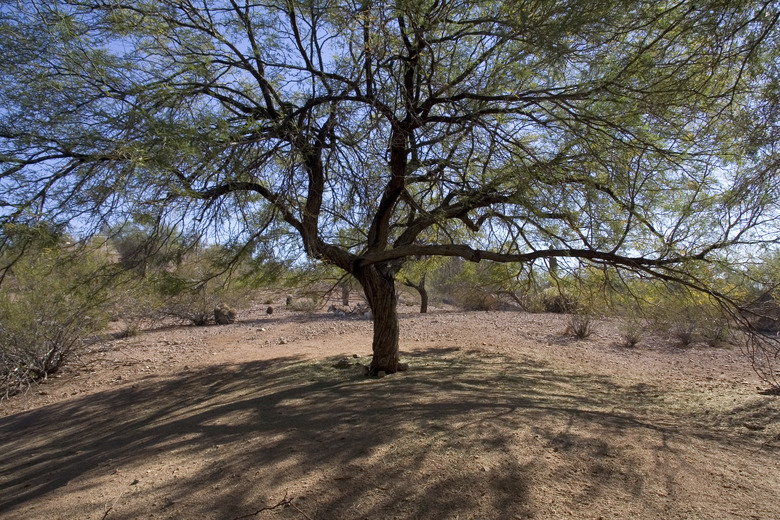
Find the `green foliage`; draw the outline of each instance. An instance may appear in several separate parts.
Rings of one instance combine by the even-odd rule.
[[[180,263],[188,247],[185,241],[179,235],[175,229],[163,226],[145,225],[136,222],[111,231],[108,240],[111,246],[116,250],[120,262],[124,268],[135,271],[139,276],[145,276],[148,270],[158,270]]]
[[[543,292],[542,301],[545,312],[561,314],[575,313],[577,311],[578,305],[571,295],[557,288],[551,288]]]
[[[642,338],[645,322],[650,323],[653,330],[668,337],[678,345],[687,346],[700,342],[714,347],[727,341],[734,323],[725,306],[718,299],[703,291],[698,291],[677,283],[664,283],[657,280],[633,276],[610,269],[596,269],[585,266],[573,276],[563,282],[568,289],[575,292],[579,310],[585,309],[592,314],[616,315],[625,321],[625,329],[622,334],[622,342],[628,346],[634,346]],[[707,273],[713,280],[712,287],[722,294],[736,295],[742,292],[732,284],[733,280]]]
[[[55,237],[49,234],[35,236],[37,230],[25,230],[26,252],[15,260],[0,291],[0,388],[6,397],[18,391],[31,382],[57,372],[78,350],[90,336],[103,329],[109,317],[107,310],[111,294],[105,278],[97,275],[105,265],[105,259],[97,252],[70,246],[64,237]],[[16,251],[11,249],[3,259],[11,258]],[[17,234],[14,239],[23,238]]]
[[[250,288],[225,262],[227,252],[220,248],[214,247],[203,251],[195,251],[184,257],[181,263],[171,270],[161,270],[150,276],[150,283],[159,297],[161,303],[160,312],[166,315],[186,320],[200,327],[213,322],[215,308],[220,305],[226,305],[233,308],[241,307],[249,300]]]
[[[193,236],[215,237],[235,251],[255,251],[259,243],[276,249],[280,257],[309,256],[383,289],[365,292],[381,301],[408,259],[441,256],[480,262],[461,288],[449,280],[441,293],[455,296],[479,289],[486,295],[512,295],[528,308],[544,307],[537,297],[554,283],[574,285],[560,289],[581,305],[602,306],[595,287],[566,279],[580,262],[617,266],[630,276],[676,282],[728,301],[704,272],[713,261],[738,261],[741,252],[780,243],[776,230],[780,187],[778,180],[780,4],[754,1],[682,0],[678,3],[565,0],[538,2],[364,2],[360,10],[340,2],[284,0],[238,4],[165,0],[122,3],[51,0],[5,10],[0,22],[0,107],[0,195],[8,222],[30,212],[63,220],[123,222],[136,215],[154,215],[156,225],[176,223]],[[517,291],[518,276],[499,279],[483,261],[530,265],[547,260],[552,280],[540,280],[532,291]],[[161,289],[194,296],[200,277],[182,273],[181,281],[159,280]],[[397,334],[375,348],[397,353]],[[133,247],[125,257],[143,273],[147,265],[134,259]],[[490,304],[487,298],[462,302],[469,307]]]
[[[495,295],[494,295],[481,286],[476,284],[459,283],[451,287],[449,291],[453,305],[465,310],[472,311],[489,311],[498,309],[498,301]]]
[[[538,310],[538,294],[539,288],[533,271],[521,265],[513,264],[479,263],[481,264],[468,263],[458,258],[432,261],[432,271],[426,273],[426,281],[435,300],[448,302],[465,310],[493,310],[505,307],[519,307],[525,310]]]

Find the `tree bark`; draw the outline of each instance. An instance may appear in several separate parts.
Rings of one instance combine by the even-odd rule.
[[[360,269],[355,275],[361,285],[372,312],[373,322],[373,341],[372,346],[373,356],[368,375],[377,375],[380,371],[389,374],[406,369],[407,365],[400,363],[399,344],[399,327],[395,286],[395,281],[393,276],[383,271],[381,265],[372,265]]]

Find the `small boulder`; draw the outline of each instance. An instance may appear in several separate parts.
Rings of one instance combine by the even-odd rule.
[[[271,306],[269,306],[266,310],[267,315],[272,315],[273,313],[273,307]]]
[[[221,325],[225,325],[234,323],[236,318],[236,311],[228,305],[224,304],[219,304],[214,310],[214,317],[216,324]]]

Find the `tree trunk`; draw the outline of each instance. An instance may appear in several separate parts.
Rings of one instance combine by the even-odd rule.
[[[420,313],[427,313],[428,307],[428,295],[427,291],[425,287],[425,274],[423,274],[420,283],[416,284],[407,278],[406,280],[402,282],[405,285],[410,287],[414,289],[419,293],[421,300],[420,309]]]
[[[400,363],[399,346],[399,327],[395,286],[393,277],[382,272],[381,266],[371,265],[360,270],[356,276],[361,285],[372,312],[373,320],[373,356],[368,375],[375,375],[382,371],[388,374],[407,369],[407,364]]]
[[[428,294],[425,288],[423,283],[418,290],[421,298],[420,313],[427,313],[428,307]]]
[[[344,281],[341,285],[341,292],[342,304],[345,308],[349,306],[349,302],[350,286],[348,282]]]

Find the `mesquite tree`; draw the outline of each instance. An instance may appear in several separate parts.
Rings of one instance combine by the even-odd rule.
[[[5,0],[0,11],[2,56],[0,94],[0,215],[8,221],[40,218],[72,222],[75,233],[137,215],[153,215],[161,225],[197,228],[212,239],[251,245],[273,239],[281,255],[296,246],[312,258],[335,265],[358,279],[374,313],[372,373],[400,369],[394,279],[408,257],[446,255],[473,261],[530,262],[541,258],[594,262],[707,290],[706,266],[743,248],[776,243],[776,176],[778,3],[754,1],[576,0],[522,1],[418,0],[52,0],[28,4]]]

